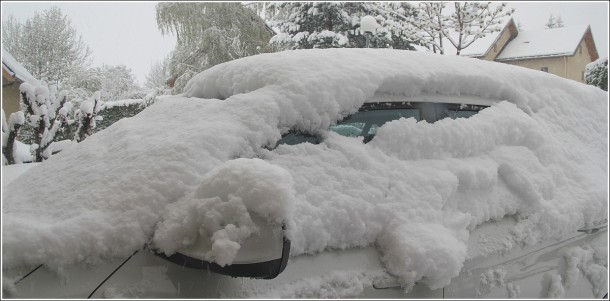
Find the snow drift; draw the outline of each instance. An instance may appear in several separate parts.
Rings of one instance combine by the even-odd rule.
[[[209,257],[228,265],[240,241],[255,231],[247,219],[254,211],[272,222],[285,221],[292,244],[291,255],[320,252],[328,248],[349,248],[377,244],[387,269],[409,287],[417,280],[437,289],[449,283],[459,272],[468,255],[467,244],[470,231],[483,222],[512,215],[519,220],[506,246],[556,237],[606,220],[608,209],[608,94],[598,89],[537,71],[473,59],[405,51],[370,49],[333,49],[282,52],[255,56],[216,66],[194,77],[186,86],[185,95],[163,98],[134,117],[124,119],[32,169],[6,187],[3,204],[3,263],[6,268],[43,263],[53,267],[84,262],[94,263],[109,257],[126,256],[148,243],[169,254],[193,241],[197,234],[219,242]],[[496,99],[501,102],[468,119],[442,120],[433,124],[407,119],[393,121],[380,128],[371,143],[326,132],[325,128],[351,113],[376,94],[389,94],[406,98],[425,94]],[[325,139],[321,144],[284,145],[268,150],[290,129],[322,134]],[[212,185],[216,180],[216,175],[224,186]]]

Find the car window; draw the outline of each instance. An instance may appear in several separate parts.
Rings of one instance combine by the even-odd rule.
[[[464,110],[460,111],[451,111],[450,110],[449,117],[453,119],[460,118],[468,118],[478,113],[478,111],[469,111]]]
[[[485,106],[468,105],[464,104],[457,105],[453,104],[454,105],[448,105],[447,108],[447,116],[453,119],[460,118],[468,118],[474,115],[475,115],[481,110],[485,108]]]
[[[364,137],[364,143],[369,142],[375,135],[378,128],[390,121],[397,120],[401,118],[414,118],[418,121],[425,120],[430,123],[449,117],[453,119],[460,118],[468,118],[476,114],[487,106],[482,106],[462,104],[434,103],[427,102],[423,103],[411,102],[390,103],[367,103],[362,106],[360,111],[343,119],[336,124],[330,126],[328,130],[349,137]],[[321,138],[315,135],[291,131],[283,136],[278,142],[276,146],[282,144],[293,145],[306,142],[317,144],[321,142]]]
[[[304,133],[296,132],[290,132],[281,137],[276,146],[281,144],[294,145],[302,143],[307,142],[314,144],[316,144],[320,143],[320,138],[319,140],[318,136]]]
[[[401,118],[414,118],[419,121],[420,119],[420,110],[415,108],[410,109],[385,109],[365,111],[358,112],[329,127],[329,130],[344,136],[353,137],[360,136],[365,137],[365,142],[368,142],[376,134],[377,128],[392,120],[397,120]]]

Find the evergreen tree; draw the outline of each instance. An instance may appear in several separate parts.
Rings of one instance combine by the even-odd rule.
[[[587,65],[585,69],[585,81],[587,84],[596,86],[605,91],[608,91],[608,57],[603,57]]]
[[[35,77],[40,80],[57,85],[69,77],[75,70],[89,66],[91,62],[91,52],[71,25],[69,20],[58,7],[53,7],[40,13],[36,13],[33,17],[20,24],[12,15],[3,22],[2,31],[2,45],[10,53]]]
[[[272,31],[258,15],[252,10],[240,3],[234,2],[167,2],[157,4],[157,23],[162,34],[175,33],[177,38],[177,45],[170,57],[169,65],[171,74],[175,80],[173,92],[180,93],[188,80],[198,73],[215,65],[235,59],[256,54],[267,51],[266,46],[269,39],[272,35]]]
[[[561,16],[558,16],[556,20],[556,28],[559,28],[564,27],[564,23]]]
[[[273,3],[267,7],[274,8],[277,12],[269,23],[272,27],[277,28],[279,32],[271,39],[270,43],[281,45],[287,49],[335,48],[339,47],[358,48],[366,47],[366,35],[360,28],[360,22],[363,17],[369,15],[374,16],[379,26],[375,32],[371,35],[371,47],[380,48],[412,49],[413,35],[410,25],[397,19],[393,15],[393,11],[399,11],[404,15],[410,15],[413,11],[412,7],[407,3],[341,2],[287,2],[283,3]]]
[[[561,16],[556,17],[556,18],[551,14],[545,26],[548,29],[555,28],[559,28],[564,27],[564,24]]]

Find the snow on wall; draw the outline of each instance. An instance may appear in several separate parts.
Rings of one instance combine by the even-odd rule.
[[[449,283],[459,272],[466,257],[469,232],[479,223],[513,214],[519,218],[511,239],[519,243],[534,243],[542,239],[556,237],[606,219],[608,207],[608,108],[606,91],[528,69],[472,59],[396,50],[358,49],[290,51],[255,56],[216,66],[196,76],[188,83],[183,96],[163,98],[134,117],[120,121],[33,168],[5,188],[3,207],[3,263],[5,267],[43,263],[53,267],[80,262],[97,262],[109,257],[127,256],[148,242],[168,253],[193,242],[193,235],[221,242],[210,257],[233,252],[241,240],[253,232],[247,220],[249,212],[268,212],[268,221],[285,220],[292,243],[291,255],[320,252],[328,248],[347,248],[377,244],[388,272],[398,276],[407,288],[417,280],[437,289]],[[444,120],[432,124],[402,118],[381,127],[371,143],[322,131],[334,122],[351,113],[376,93],[415,96],[423,93],[480,97],[505,100],[468,119]],[[283,145],[272,151],[263,147],[273,145],[289,128],[320,133],[326,138],[322,144]],[[240,192],[212,188],[209,172],[222,176],[227,187]],[[234,219],[236,211],[245,218],[231,227],[222,222]],[[180,214],[194,214],[181,221]],[[242,165],[245,179],[237,172]],[[230,256],[220,259],[230,264]]]

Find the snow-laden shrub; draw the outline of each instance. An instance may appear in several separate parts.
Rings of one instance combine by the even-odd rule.
[[[585,81],[587,84],[596,86],[605,91],[608,91],[608,57],[602,57],[591,63],[586,66],[585,71]]]

